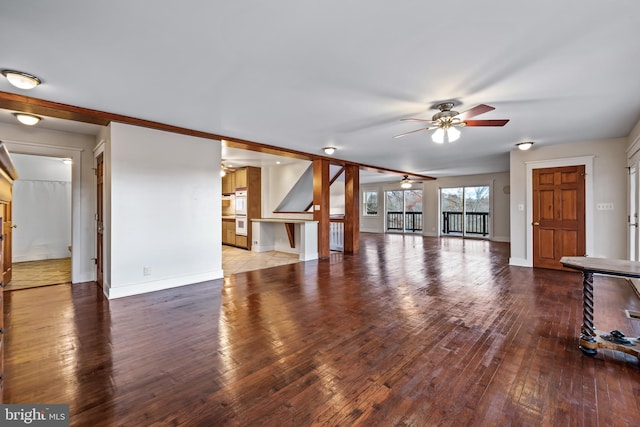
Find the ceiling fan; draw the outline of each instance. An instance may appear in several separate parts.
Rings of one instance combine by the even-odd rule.
[[[429,126],[394,136],[394,138],[399,138],[414,133],[427,130],[436,129],[432,136],[432,140],[437,143],[452,142],[459,138],[460,132],[456,127],[473,126],[503,126],[509,121],[508,119],[490,120],[467,120],[470,118],[496,109],[488,105],[482,104],[460,113],[452,109],[455,103],[447,102],[436,105],[440,111],[433,116],[431,120],[411,118],[400,120],[405,121],[412,121],[429,123]]]
[[[408,175],[403,175],[403,179],[400,182],[400,187],[404,189],[406,189],[411,188],[413,183],[420,183],[424,181],[418,181],[409,179]]]

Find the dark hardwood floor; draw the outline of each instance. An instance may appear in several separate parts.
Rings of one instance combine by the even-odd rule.
[[[70,403],[72,426],[214,425],[253,426],[361,425],[366,426],[587,426],[640,425],[640,364],[634,356],[602,349],[591,359],[577,349],[582,312],[581,277],[578,273],[508,266],[509,244],[451,238],[362,234],[358,256],[334,254],[327,260],[293,264],[239,274],[226,279],[110,301],[105,300],[94,283],[56,286],[7,292],[4,309],[6,333],[4,403]],[[640,310],[640,301],[622,278],[595,277],[595,323],[600,330],[620,329],[632,337],[640,335],[640,321],[625,318],[624,308]]]

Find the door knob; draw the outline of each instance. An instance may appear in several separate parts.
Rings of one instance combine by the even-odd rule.
[[[17,225],[15,224],[10,227],[15,229],[16,227],[17,229]]]
[[[537,226],[539,226],[539,222],[533,222],[532,225]]]

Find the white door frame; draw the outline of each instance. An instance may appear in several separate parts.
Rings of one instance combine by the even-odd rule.
[[[64,158],[72,158],[72,169],[71,226],[72,241],[71,264],[71,279],[72,283],[76,283],[86,281],[81,279],[81,264],[82,256],[80,249],[82,246],[82,233],[80,220],[81,214],[81,157],[82,149],[73,147],[65,147],[25,142],[2,140],[7,146],[10,153],[35,155]]]

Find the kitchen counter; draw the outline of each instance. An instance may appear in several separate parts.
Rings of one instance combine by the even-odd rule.
[[[253,219],[250,221],[255,222],[263,222],[284,223],[291,223],[295,224],[308,223],[317,223],[319,222],[314,220],[296,219],[274,218],[262,218],[258,219]]]
[[[298,254],[301,261],[306,261],[318,258],[318,221],[301,219],[273,218],[260,218],[251,220],[252,225],[252,250],[258,252],[262,252],[274,250],[284,252]]]
[[[236,216],[222,216],[222,220],[225,221],[235,221]]]

